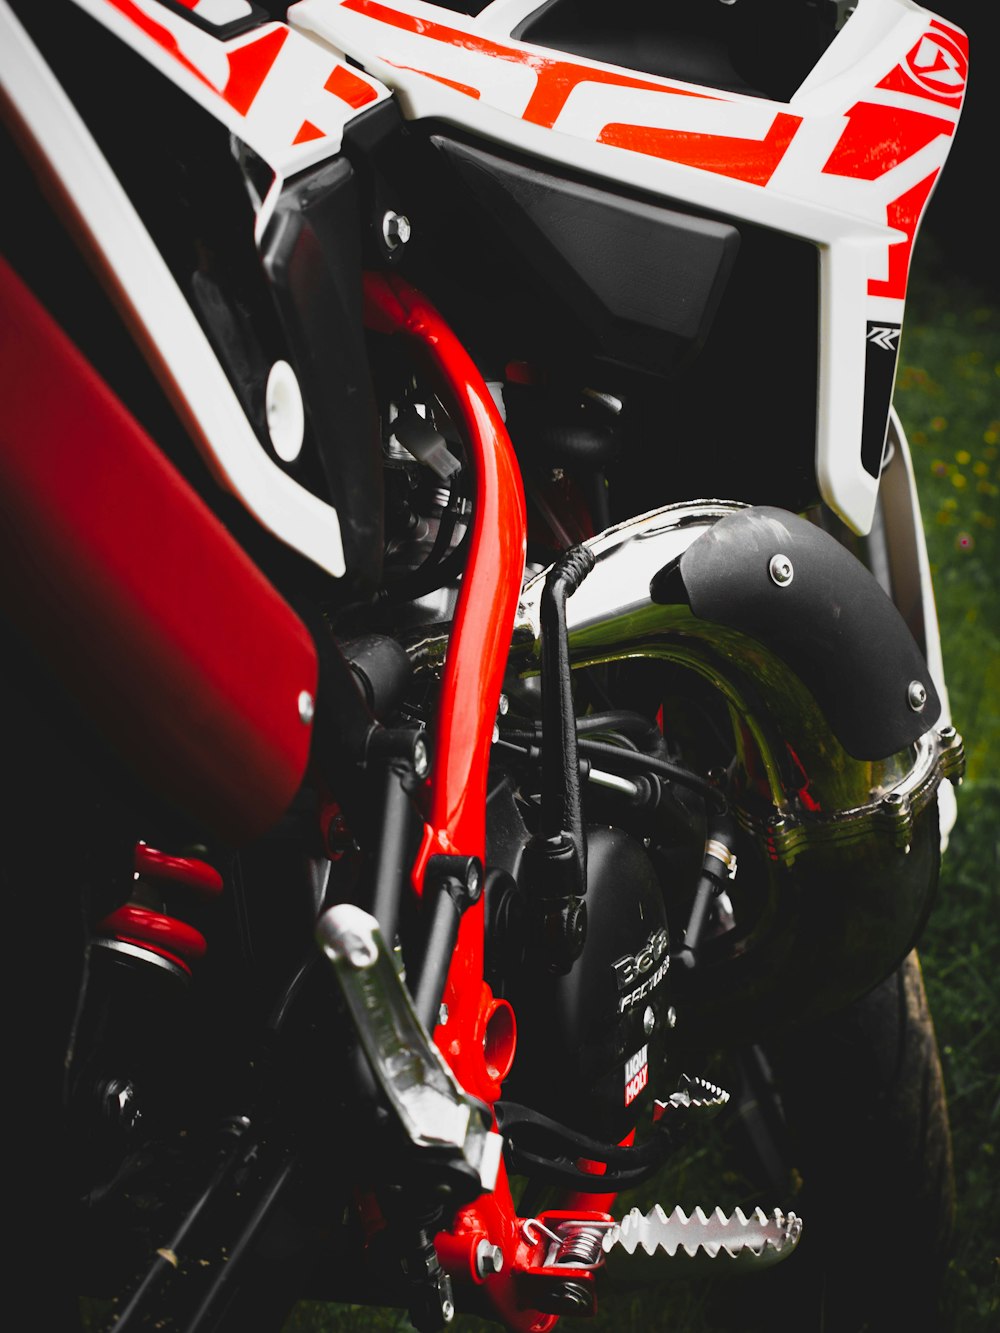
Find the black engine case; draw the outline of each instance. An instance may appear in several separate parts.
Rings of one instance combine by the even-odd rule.
[[[504,993],[514,1006],[517,1019],[517,1053],[504,1095],[592,1137],[619,1144],[636,1127],[641,1111],[651,1103],[653,1086],[664,1063],[664,1039],[668,1026],[668,986],[669,942],[661,889],[653,866],[640,843],[619,829],[602,826],[587,829],[587,934],[583,952],[566,975],[556,976],[528,963],[504,978]]]

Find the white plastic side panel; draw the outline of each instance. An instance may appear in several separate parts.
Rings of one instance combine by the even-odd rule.
[[[941,725],[948,725],[952,720],[945,675],[934,592],[918,493],[909,445],[901,422],[894,407],[890,415],[889,442],[896,452],[893,461],[900,471],[892,495],[886,495],[884,508],[887,545],[891,551],[897,547],[912,548],[922,616],[925,657],[942,704]]]
[[[396,92],[407,118],[438,118],[489,140],[629,186],[791,234],[817,244],[821,259],[820,395],[817,424],[817,469],[824,500],[858,533],[869,530],[877,494],[879,446],[863,467],[861,444],[866,380],[891,386],[910,250],[920,216],[949,148],[964,94],[967,52],[964,35],[907,0],[864,0],[797,94],[786,104],[669,81],[516,41],[507,34],[531,9],[513,0],[499,0],[474,19],[416,0],[301,0],[288,11],[289,23],[343,50]]]
[[[0,75],[4,90],[113,278],[158,362],[169,393],[182,411],[215,474],[272,533],[337,578],[345,573],[345,563],[337,512],[286,475],[266,454],[254,433],[225,374],[197,320],[137,212],[56,78],[4,0],[0,0]]]
[[[154,0],[73,0],[78,5],[138,53],[244,141],[282,178],[335,154],[340,149],[344,125],[360,111],[389,96],[388,89],[348,65],[336,54],[275,22],[224,42]]]

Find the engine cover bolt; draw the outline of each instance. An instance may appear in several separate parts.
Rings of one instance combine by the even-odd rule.
[[[475,1254],[475,1265],[478,1276],[484,1278],[489,1275],[498,1273],[502,1270],[504,1261],[503,1251],[500,1247],[493,1244],[487,1239],[483,1239],[478,1243]]]
[[[382,233],[385,243],[389,250],[394,250],[407,244],[412,234],[411,224],[407,217],[390,210],[384,216],[382,222]]]
[[[666,1015],[668,1026],[672,1029],[677,1025],[677,1012],[674,1006],[670,1006],[667,1011],[667,1015]]]
[[[654,1010],[651,1006],[647,1006],[643,1015],[643,1029],[645,1034],[649,1035],[654,1031],[656,1024],[656,1018]]]
[[[913,711],[918,712],[922,711],[926,704],[928,696],[927,691],[922,682],[918,680],[910,681],[907,693],[908,704]]]
[[[794,571],[792,563],[786,555],[778,553],[772,557],[769,564],[769,573],[772,580],[778,587],[786,587],[793,581]]]

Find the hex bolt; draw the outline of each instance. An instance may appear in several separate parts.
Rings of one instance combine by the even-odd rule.
[[[414,743],[413,752],[413,760],[414,770],[418,778],[425,778],[429,771],[429,757],[426,743],[423,737],[418,737]]]
[[[769,573],[772,580],[778,587],[786,587],[793,581],[794,571],[792,563],[786,555],[780,553],[773,556],[769,563]]]
[[[310,725],[313,720],[315,712],[315,702],[311,693],[307,690],[303,690],[299,693],[298,700],[298,711],[301,722],[306,725]]]
[[[455,1317],[455,1307],[453,1301],[446,1299],[441,1302],[441,1318],[445,1324],[451,1323]]]
[[[928,696],[926,688],[920,680],[914,680],[909,683],[907,694],[907,699],[909,706],[913,711],[918,712],[922,711],[926,704]]]
[[[481,1278],[498,1273],[502,1270],[504,1262],[503,1252],[501,1248],[484,1238],[477,1245],[475,1255],[475,1267],[477,1275]]]
[[[411,237],[412,229],[409,219],[403,215],[390,210],[385,213],[382,222],[382,234],[386,245],[390,251],[406,245]]]
[[[443,1026],[447,1024],[449,1017],[449,1009],[447,1004],[443,1002],[439,1005],[438,1019],[438,1025]]]
[[[646,1035],[650,1035],[654,1031],[656,1024],[656,1018],[654,1010],[651,1006],[647,1006],[643,1015],[643,1030]]]

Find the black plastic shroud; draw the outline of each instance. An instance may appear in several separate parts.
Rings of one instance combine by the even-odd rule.
[[[759,505],[723,518],[651,580],[651,599],[665,605],[687,603],[696,617],[743,632],[769,648],[796,673],[815,698],[836,736],[850,756],[864,760],[882,759],[906,749],[940,718],[941,704],[926,662],[901,615],[869,571],[830,535],[809,522],[780,509]],[[792,573],[784,583],[771,572],[774,557],[784,557]],[[926,698],[919,706],[921,688]]]

